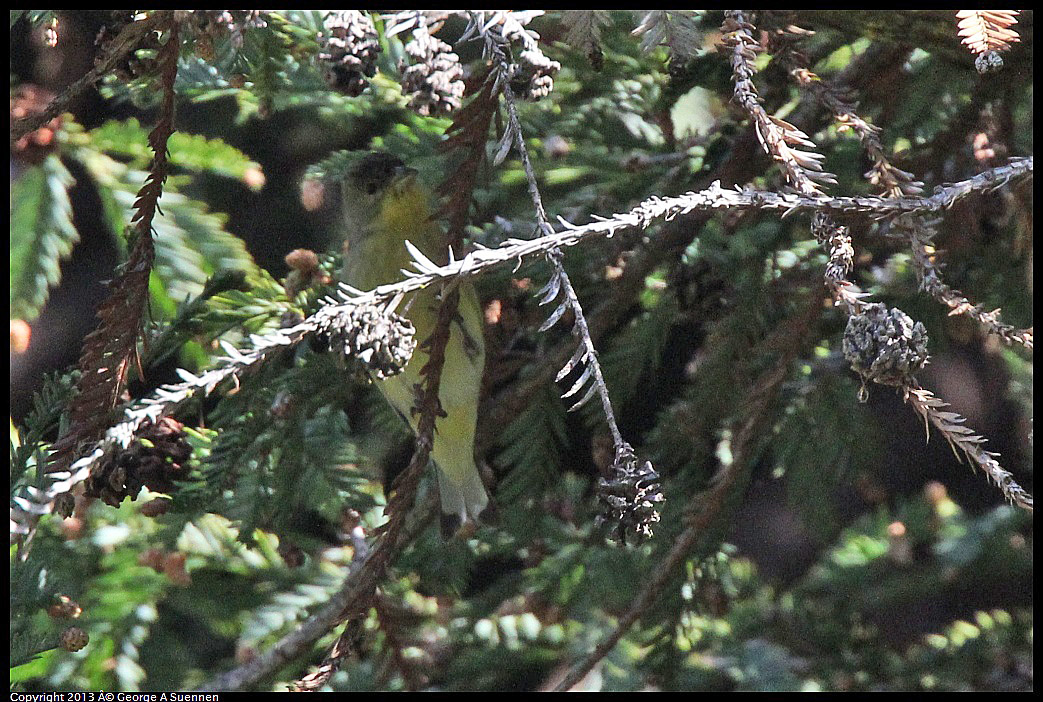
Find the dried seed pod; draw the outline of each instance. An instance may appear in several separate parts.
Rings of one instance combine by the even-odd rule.
[[[55,497],[53,504],[53,512],[64,518],[72,517],[75,507],[75,498],[73,494],[69,492],[63,492]]]
[[[871,380],[882,384],[901,385],[908,381],[913,373],[921,369],[928,362],[927,335],[922,323],[915,322],[901,310],[878,303],[865,305],[864,311],[849,318],[843,340],[843,351],[852,368],[867,382]]]
[[[613,539],[621,543],[630,543],[652,537],[652,525],[661,520],[656,506],[664,500],[658,475],[649,461],[639,461],[629,445],[623,444],[618,451],[607,478],[600,478],[596,489],[599,503],[599,513],[596,519],[596,526],[607,526]]]
[[[357,96],[368,86],[368,78],[375,76],[377,56],[381,50],[374,25],[368,14],[355,10],[331,11],[324,21],[319,41],[321,47],[319,58],[329,85],[335,89],[352,97]]]
[[[409,320],[397,314],[386,312],[375,306],[352,306],[319,319],[317,331],[320,336],[328,340],[330,350],[338,352],[346,359],[359,362],[380,379],[401,373],[416,348],[415,328]]]
[[[463,70],[458,57],[447,44],[429,34],[426,27],[422,24],[413,32],[413,38],[404,49],[414,62],[407,67],[401,64],[403,94],[410,96],[410,107],[423,116],[448,114],[460,107],[465,87],[461,79]]]
[[[68,627],[60,636],[59,643],[59,647],[66,651],[73,652],[79,651],[85,647],[89,641],[89,636],[84,630],[78,627]]]
[[[144,485],[154,492],[173,493],[176,489],[175,481],[182,478],[188,472],[188,463],[192,450],[181,424],[172,418],[164,417],[155,423],[142,426],[138,431],[134,440],[125,448],[114,451],[97,465],[85,482],[85,496],[99,498],[108,505],[117,506],[127,497],[134,499]]]
[[[57,595],[58,601],[50,606],[47,611],[49,616],[55,619],[79,618],[82,613],[82,607],[66,595]]]
[[[551,60],[541,52],[530,49],[521,52],[511,83],[512,89],[525,99],[538,100],[550,93],[553,88],[553,76],[562,68],[559,62]]]

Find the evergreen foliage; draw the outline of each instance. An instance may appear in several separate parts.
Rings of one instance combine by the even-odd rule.
[[[903,11],[914,31],[896,33],[893,12],[673,11],[20,11],[12,11],[11,362],[46,345],[55,293],[100,270],[78,268],[98,250],[118,251],[99,328],[116,331],[102,355],[34,378],[31,409],[11,422],[11,690],[281,690],[1030,690],[1032,685],[1032,239],[1032,11]],[[473,272],[485,315],[487,364],[476,454],[495,506],[473,530],[443,537],[434,508],[435,472],[410,470],[416,440],[368,379],[365,349],[333,354],[322,333],[345,307],[382,319],[393,296]],[[455,249],[445,266],[422,257],[388,294],[338,290],[337,182],[352,149],[393,151],[436,193]],[[64,36],[89,37],[88,76],[67,76],[68,92],[41,102],[29,88],[32,60],[77,47]],[[843,352],[858,348],[862,372],[906,351],[910,329],[933,359],[859,377]],[[648,539],[609,540],[598,501],[617,506]],[[120,494],[145,467],[175,487]],[[120,499],[87,497],[83,481],[102,474]],[[82,428],[85,408],[106,431],[95,436]],[[148,438],[164,416],[170,444]],[[867,310],[898,321],[882,332]],[[435,409],[418,386],[420,416]],[[93,107],[75,101],[94,85]]]

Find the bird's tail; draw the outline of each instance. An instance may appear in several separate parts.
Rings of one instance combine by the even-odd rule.
[[[456,524],[444,524],[452,531],[467,522],[475,522],[490,501],[472,456],[436,456],[436,463],[439,467],[438,478],[442,509],[444,515]]]

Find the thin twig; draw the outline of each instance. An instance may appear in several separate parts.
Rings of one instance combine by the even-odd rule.
[[[554,691],[568,691],[580,682],[616,645],[665,589],[706,531],[720,517],[729,496],[742,478],[767,411],[779,388],[788,375],[791,363],[796,356],[808,325],[820,310],[814,297],[809,296],[816,304],[806,304],[800,318],[781,327],[781,337],[773,341],[783,346],[781,359],[752,384],[752,391],[744,412],[744,419],[731,445],[732,462],[722,464],[709,490],[693,498],[685,508],[685,526],[662,561],[657,564],[653,575],[644,585],[610,634],[603,640],[555,686]]]
[[[608,391],[589,330],[584,311],[563,265],[560,248],[552,248],[546,252],[546,258],[553,268],[553,276],[557,277],[561,291],[575,318],[574,332],[579,338],[584,351],[583,357],[593,376],[593,384],[600,399],[607,424],[613,440],[613,446],[618,451],[625,443],[618,428]],[[535,209],[538,227],[544,236],[553,235],[554,231],[548,219],[530,157],[525,146],[514,93],[510,85],[510,65],[501,42],[506,42],[505,38],[493,35],[488,42],[499,68],[500,76],[498,83],[506,103],[509,121],[508,130],[513,135],[515,148],[521,159],[526,176],[529,192]],[[585,395],[573,408],[583,405]]]
[[[925,420],[934,426],[944,436],[959,458],[961,454],[984,471],[989,478],[998,486],[1007,500],[1011,503],[1028,511],[1033,511],[1033,499],[996,460],[998,454],[985,450],[982,446],[987,440],[964,425],[965,419],[956,413],[943,410],[948,404],[925,389],[913,384],[902,386],[903,397]]]
[[[451,323],[457,311],[459,299],[459,287],[453,286],[446,289],[431,336],[423,343],[428,349],[428,361],[420,371],[425,377],[420,401],[414,453],[408,466],[396,480],[386,510],[391,515],[388,523],[381,529],[380,542],[360,574],[360,578],[368,587],[358,589],[358,596],[346,603],[340,620],[332,624],[331,628],[345,619],[362,617],[376,593],[376,588],[400,550],[408,541],[401,538],[409,512],[412,508],[421,477],[428,463],[433,444],[436,420],[443,411],[438,397]],[[345,656],[353,649],[354,629],[350,623],[317,670],[296,682],[293,689],[316,689],[326,683],[339,668]]]
[[[251,685],[305,653],[318,640],[343,620],[345,610],[372,590],[376,582],[373,578],[375,570],[370,564],[377,556],[376,550],[371,550],[365,558],[358,562],[354,558],[342,586],[321,609],[306,620],[296,629],[251,661],[218,676],[199,687],[196,691],[212,691],[239,690]],[[437,495],[433,493],[408,529],[400,534],[404,543],[409,543],[425,529],[437,511]]]
[[[85,478],[87,473],[72,466],[83,446],[92,444],[104,436],[110,423],[110,413],[116,406],[125,387],[130,364],[135,355],[148,297],[148,282],[155,254],[152,232],[152,223],[167,175],[168,163],[167,142],[174,131],[175,83],[180,46],[179,24],[173,12],[157,12],[154,26],[167,32],[167,42],[160,48],[157,60],[160,66],[158,81],[163,97],[157,123],[148,136],[153,155],[148,175],[134,203],[135,240],[127,259],[109,286],[110,293],[98,308],[99,324],[84,340],[79,359],[80,377],[77,383],[77,391],[69,405],[69,426],[50,448],[45,469],[59,484],[68,484],[68,477]],[[21,558],[27,556],[23,546],[31,539],[38,517],[50,510],[35,509],[25,512],[21,519],[12,519],[12,535],[19,544]],[[47,490],[27,491],[30,500],[58,496],[53,483]]]
[[[830,83],[822,80],[807,68],[807,59],[793,46],[802,36],[813,34],[791,26],[778,32],[774,42],[780,45],[778,55],[798,84],[832,112],[839,131],[850,129],[856,133],[866,154],[873,162],[873,166],[865,175],[883,196],[896,198],[919,197],[923,191],[923,183],[915,179],[913,174],[895,167],[888,158],[880,138],[880,128],[869,123],[857,113],[855,105],[850,102]],[[1032,350],[1033,340],[1032,330],[1018,329],[1001,321],[998,310],[986,311],[982,305],[974,305],[963,294],[944,283],[941,274],[928,249],[935,233],[934,224],[921,217],[907,213],[894,221],[895,228],[905,231],[908,238],[922,289],[950,308],[950,314],[963,314],[974,319],[991,333],[996,334],[1008,344],[1018,343]],[[950,207],[958,191],[950,190],[941,197],[934,195],[931,199]],[[972,181],[988,182],[977,175]]]
[[[950,309],[949,315],[964,315],[976,321],[989,333],[994,334],[1008,344],[1016,343],[1033,350],[1033,329],[1019,329],[1002,321],[998,309],[987,311],[983,304],[975,305],[961,292],[945,283],[935,259],[933,239],[936,232],[936,222],[915,215],[903,215],[892,222],[893,228],[904,233],[909,241],[914,265],[922,289]]]
[[[112,41],[105,54],[88,73],[70,85],[59,95],[52,100],[43,112],[25,117],[13,123],[10,131],[12,143],[60,115],[77,96],[95,83],[110,70],[126,55],[137,48],[143,36],[165,24],[171,11],[165,10],[154,10],[147,17],[127,24]]]
[[[612,328],[628,308],[628,302],[644,286],[647,275],[673,257],[678,257],[708,221],[712,211],[704,210],[685,215],[667,216],[667,222],[652,232],[638,245],[629,259],[621,277],[609,289],[609,295],[590,312],[588,323],[592,337],[596,340]],[[533,394],[553,380],[557,368],[568,359],[572,351],[570,344],[562,344],[544,356],[530,374],[517,380],[488,400],[488,422],[480,426],[499,426],[508,421],[529,401]],[[866,85],[899,66],[905,61],[908,51],[896,49],[893,45],[873,43],[861,54],[835,79],[838,85],[853,89]],[[728,155],[720,161],[708,180],[729,183],[746,183],[756,175],[759,165],[754,155],[760,148],[752,125],[734,141]],[[812,97],[805,96],[795,113],[794,123],[807,131],[816,131],[811,127],[821,116]],[[489,442],[488,433],[478,435],[483,442]]]
[[[820,196],[822,184],[836,184],[836,177],[822,169],[823,156],[815,151],[816,146],[809,136],[791,124],[767,114],[752,79],[756,72],[755,55],[763,49],[753,35],[754,28],[742,10],[727,10],[725,14],[721,43],[729,53],[734,85],[733,99],[749,114],[765,152],[780,166],[789,184],[804,196]],[[862,310],[864,294],[855,292],[855,288],[846,278],[853,267],[854,252],[848,230],[836,223],[821,209],[814,216],[812,231],[819,243],[830,254],[825,274],[826,284],[837,303],[843,306],[849,316]]]
[[[84,479],[111,446],[127,446],[140,426],[169,415],[200,394],[209,395],[224,381],[232,380],[263,366],[271,357],[304,341],[327,319],[338,316],[344,308],[369,304],[386,305],[406,294],[443,281],[476,275],[490,269],[595,238],[609,238],[624,230],[646,228],[655,221],[669,220],[696,211],[739,209],[776,209],[786,212],[821,208],[830,202],[849,201],[843,207],[857,212],[882,210],[882,214],[897,211],[934,211],[975,193],[1000,187],[1011,179],[1032,175],[1032,158],[1014,159],[1008,164],[938,190],[932,197],[907,199],[805,197],[744,189],[724,189],[716,182],[706,189],[673,198],[650,198],[628,212],[575,227],[561,219],[562,231],[530,240],[509,240],[496,249],[480,248],[444,266],[428,266],[404,280],[365,292],[346,290],[325,301],[320,310],[296,326],[250,337],[250,349],[240,350],[222,342],[225,356],[217,360],[215,367],[196,376],[181,369],[182,383],[161,386],[150,396],[137,401],[124,411],[124,420],[110,428],[101,442],[67,468],[48,477],[55,482],[45,491],[30,489],[13,500],[17,512],[36,515],[50,513],[49,502]],[[610,301],[598,308],[587,323],[588,335],[593,341],[607,325],[607,315],[613,306]],[[558,368],[573,351],[564,348],[552,359]],[[12,520],[12,531],[26,533],[28,526],[24,519]],[[542,375],[531,378],[532,383],[546,384]],[[515,388],[510,391],[520,397],[527,396]],[[631,263],[636,272],[644,269],[636,263]],[[546,373],[553,378],[557,368],[553,368]]]

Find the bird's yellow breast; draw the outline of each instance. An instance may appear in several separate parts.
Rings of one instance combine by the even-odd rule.
[[[395,187],[383,197],[374,226],[376,231],[387,232],[390,238],[396,238],[400,241],[409,239],[420,246],[414,239],[418,230],[427,230],[430,226],[431,213],[428,194],[414,179]]]
[[[442,262],[446,257],[440,228],[431,218],[430,201],[427,193],[415,180],[398,185],[384,195],[380,202],[368,235],[352,242],[346,253],[344,281],[365,291],[380,285],[395,282],[403,278],[402,269],[410,269],[410,257],[404,243],[407,239],[433,260]]]

